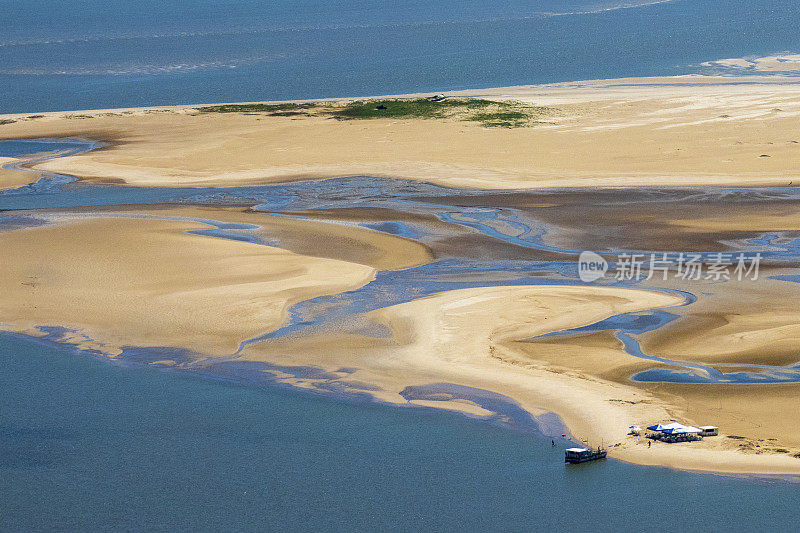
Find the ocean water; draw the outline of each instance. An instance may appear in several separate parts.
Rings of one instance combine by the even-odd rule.
[[[795,529],[800,493],[796,484],[779,480],[740,479],[633,466],[611,460],[575,468],[563,465],[563,441],[555,448],[539,433],[516,431],[446,413],[350,401],[279,388],[248,386],[193,374],[111,363],[60,345],[0,333],[0,531],[45,530],[457,530],[461,529],[658,530],[676,514],[691,529]],[[308,0],[137,0],[0,0],[0,113],[229,101],[330,97],[454,89],[600,78],[694,73],[701,61],[800,50],[800,3],[784,0],[591,0],[391,2],[387,0],[330,1]],[[65,188],[47,181],[0,198],[3,209],[161,201],[186,197],[183,190],[121,190],[112,187]],[[27,153],[25,143],[3,143],[1,156]],[[220,191],[195,189],[192,194],[213,196]]]
[[[478,530],[639,531],[664,530],[659,521],[681,517],[682,529],[751,530],[768,524],[771,530],[793,530],[800,496],[798,485],[782,480],[749,480],[634,466],[615,461],[573,466],[563,465],[563,447],[536,433],[514,431],[443,412],[332,400],[302,391],[235,384],[191,374],[113,364],[65,346],[8,334],[0,336],[0,531],[53,530],[89,531],[118,530],[198,531],[207,530],[335,530],[339,531]]]
[[[0,0],[3,28],[0,39],[0,113],[274,99],[317,98],[429,91],[603,78],[693,73],[702,61],[800,50],[800,5],[794,0],[502,0],[444,0],[439,2],[375,0],[174,0],[167,2],[156,0]]]
[[[667,517],[677,511],[690,529],[750,530],[766,525],[787,531],[795,525],[800,497],[797,480],[724,477],[629,465],[614,460],[570,467],[563,464],[563,450],[570,442],[543,436],[525,412],[489,394],[482,398],[488,409],[496,406],[514,420],[513,427],[434,410],[389,406],[371,402],[364,391],[339,390],[332,381],[328,390],[315,393],[278,386],[258,377],[252,364],[232,362],[209,366],[205,372],[170,370],[146,365],[148,361],[170,358],[180,361],[180,354],[130,348],[121,360],[111,361],[53,342],[0,332],[0,531],[57,530],[152,530],[175,531],[220,530],[510,530],[553,529],[565,531],[663,530],[662,522],[647,522],[647,517]],[[396,208],[436,204],[455,192],[433,184],[358,178],[224,189],[153,189],[41,181],[0,195],[0,209],[27,210],[0,217],[0,231],[47,223],[47,208],[173,201],[197,203],[251,200],[273,209],[335,205],[339,202],[397,202]],[[325,299],[328,320],[339,311],[326,303],[339,301],[343,312],[371,303],[371,291],[404,301],[425,291],[459,288],[453,281],[436,282],[437,269],[446,274],[500,268],[524,276],[534,265],[485,260],[482,264],[440,261],[420,269],[422,285],[415,285],[413,270],[384,274],[363,290]],[[622,316],[594,325],[593,329],[616,329],[634,334],[660,325],[674,315]],[[0,154],[89,149],[75,142],[0,142]],[[294,306],[289,327],[316,320],[313,301]],[[404,391],[406,397],[421,397],[454,387],[444,384]],[[498,282],[543,283],[548,279],[522,278]],[[290,373],[315,372],[304,368],[281,368]],[[420,195],[430,201],[416,205],[412,199]],[[227,231],[248,228],[227,224]]]

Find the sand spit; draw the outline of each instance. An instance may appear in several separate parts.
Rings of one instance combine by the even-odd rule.
[[[186,218],[238,224],[248,224],[259,226],[249,234],[263,242],[275,242],[280,244],[280,248],[300,255],[330,259],[367,266],[379,270],[397,270],[415,267],[430,262],[433,257],[432,251],[425,245],[413,240],[358,226],[330,223],[317,219],[292,218],[254,211],[248,207],[212,207],[198,206],[184,207],[166,205],[162,206],[141,206],[121,209],[117,208],[108,208],[108,215]],[[80,209],[78,213],[87,211],[97,213],[97,209]]]
[[[208,229],[210,225],[193,222],[143,219],[104,218],[61,221],[51,225],[0,232],[0,247],[7,251],[0,267],[0,320],[4,329],[35,334],[40,326],[64,327],[76,331],[73,342],[115,356],[125,346],[160,346],[179,347],[214,356],[232,354],[242,340],[280,326],[285,320],[288,307],[299,301],[363,286],[374,277],[375,268],[350,262],[305,256],[278,248],[184,233],[188,230]]]
[[[767,73],[771,72],[780,73],[793,73],[800,70],[800,54],[790,53],[758,57],[731,58],[705,62],[701,63],[700,66],[724,72],[726,71],[758,73]]]
[[[28,172],[6,168],[1,168],[17,162],[17,158],[5,157],[0,157],[0,190],[19,188],[25,185],[36,179],[37,174]]]
[[[455,290],[373,312],[369,317],[392,330],[392,337],[384,339],[322,331],[315,335],[290,338],[249,346],[243,353],[244,359],[289,365],[313,362],[323,369],[358,368],[347,378],[380,386],[374,394],[386,402],[405,403],[400,393],[406,386],[445,382],[497,392],[515,399],[529,412],[540,413],[543,409],[558,413],[576,437],[610,445],[612,457],[645,464],[733,473],[800,474],[800,461],[786,455],[741,453],[736,440],[721,438],[689,446],[655,444],[652,448],[626,435],[628,425],[673,419],[680,412],[656,395],[633,385],[602,379],[593,372],[589,362],[582,372],[519,353],[514,345],[517,341],[552,331],[583,325],[619,313],[675,305],[680,299],[664,293],[629,289],[567,286],[523,287],[516,286]],[[585,347],[581,356],[586,360],[601,359],[598,365],[625,364],[627,357],[618,347]],[[460,402],[445,402],[450,409],[462,410]],[[312,379],[298,385],[312,387]]]
[[[513,194],[501,201],[547,226],[546,245],[591,249],[723,249],[757,231],[797,230],[794,199],[743,200],[698,198],[660,204],[640,202],[636,194],[665,192],[643,187],[608,202],[602,187],[710,185],[792,185],[800,183],[796,123],[800,110],[800,86],[796,78],[674,78],[614,80],[468,91],[451,95],[518,101],[548,109],[537,123],[517,128],[490,128],[456,119],[337,120],[320,116],[271,116],[267,113],[198,113],[193,106],[45,114],[39,118],[13,117],[0,126],[0,138],[84,137],[106,143],[92,152],[36,163],[37,170],[74,174],[91,181],[142,186],[233,186],[351,175],[398,177],[468,188],[529,189],[564,187],[542,199]],[[743,283],[721,290],[707,285],[624,288],[551,285],[471,288],[439,293],[246,346],[241,361],[316,368],[341,376],[384,401],[406,403],[401,393],[406,387],[448,382],[507,395],[531,413],[557,412],[576,436],[611,445],[611,456],[638,463],[735,473],[800,474],[800,428],[793,417],[800,385],[699,385],[631,382],[630,375],[654,365],[628,355],[608,330],[562,339],[532,337],[591,323],[619,313],[671,307],[682,300],[660,288],[688,290],[701,297],[696,304],[674,312],[683,318],[642,336],[642,348],[677,360],[721,364],[794,364],[798,314],[790,303],[800,286],[777,280]],[[422,212],[341,206],[298,213],[296,218],[258,213],[246,206],[220,208],[167,206],[93,207],[40,214],[49,224],[0,231],[0,246],[10,251],[0,267],[0,321],[5,329],[41,335],[46,327],[68,328],[61,339],[114,356],[127,346],[164,346],[187,349],[212,357],[229,357],[243,341],[285,326],[290,305],[319,296],[338,294],[365,286],[381,271],[410,269],[441,257],[536,261],[569,259],[568,254],[518,246]],[[689,445],[643,444],[625,435],[625,427],[669,420],[720,425],[728,435]],[[260,244],[186,233],[213,228],[205,220],[258,225],[251,234]],[[421,242],[354,225],[407,219],[429,230]],[[451,401],[414,400],[418,404],[456,409],[478,417],[491,413],[463,399]],[[0,187],[13,188],[36,179],[38,174],[0,170]],[[500,202],[466,195],[431,200],[457,206]],[[320,379],[285,375],[285,382],[314,389]],[[784,273],[774,264],[765,266],[765,274]]]
[[[537,123],[520,128],[486,128],[474,122],[446,119],[411,119],[338,120],[322,116],[271,116],[267,113],[200,113],[188,106],[165,108],[45,114],[43,118],[10,117],[18,121],[0,126],[0,138],[85,137],[107,142],[105,149],[36,164],[39,169],[76,175],[88,179],[145,186],[213,186],[250,185],[305,178],[363,175],[411,178],[464,187],[501,188],[727,185],[783,185],[799,180],[800,139],[796,134],[796,122],[800,112],[800,83],[790,78],[724,78],[680,77],[617,80],[465,91],[448,94],[500,100],[515,100],[548,109]]]

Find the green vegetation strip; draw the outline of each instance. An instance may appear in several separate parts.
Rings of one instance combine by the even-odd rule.
[[[229,104],[201,107],[196,109],[203,113],[234,113],[275,112],[291,110],[311,109],[317,107],[317,104],[311,103],[286,103],[282,104]]]
[[[523,127],[538,123],[541,117],[553,113],[550,108],[532,106],[518,102],[506,101],[496,101],[473,98],[448,98],[437,100],[426,98],[415,99],[387,99],[354,101],[342,104],[329,102],[319,103],[251,104],[229,104],[196,108],[200,113],[221,113],[266,114],[270,116],[319,116],[342,120],[377,119],[383,118],[404,119],[426,119],[449,118],[460,120],[477,122],[486,127]]]

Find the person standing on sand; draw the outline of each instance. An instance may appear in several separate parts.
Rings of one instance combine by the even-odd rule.
[[[648,448],[650,448],[652,444],[652,441],[648,441]]]

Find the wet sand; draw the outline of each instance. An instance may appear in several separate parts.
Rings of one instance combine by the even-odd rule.
[[[0,246],[13,252],[0,268],[0,310],[5,329],[40,335],[65,326],[61,340],[104,353],[189,368],[234,361],[279,374],[280,381],[321,391],[343,386],[388,402],[444,407],[487,418],[492,413],[469,399],[408,400],[405,388],[443,382],[509,396],[530,413],[557,412],[576,436],[611,445],[610,455],[637,463],[736,473],[800,474],[800,431],[793,417],[800,384],[723,385],[633,381],[632,376],[651,369],[685,371],[685,364],[703,363],[725,372],[748,372],[754,364],[778,367],[797,364],[798,315],[793,306],[800,284],[768,278],[797,272],[800,198],[792,189],[666,189],[649,185],[788,185],[796,182],[798,143],[793,137],[800,108],[800,84],[783,78],[741,80],[677,78],[652,80],[618,80],[474,91],[469,95],[517,99],[549,107],[552,123],[505,130],[451,120],[390,120],[352,121],[248,115],[198,115],[189,107],[47,116],[1,126],[0,138],[78,136],[105,141],[104,149],[38,163],[35,168],[76,174],[94,182],[157,187],[251,185],[290,180],[366,174],[408,178],[414,182],[371,179],[316,182],[246,200],[252,191],[231,191],[233,205],[210,197],[169,204],[41,210],[49,225],[0,230]],[[758,282],[726,283],[653,280],[627,287],[576,286],[572,267],[579,251],[735,251],[769,249]],[[616,315],[664,308],[677,318],[635,337],[644,353],[670,360],[662,363],[630,354],[612,328],[560,336],[541,335],[591,324]],[[625,435],[625,427],[668,421],[720,425],[725,436],[689,445],[644,445]],[[162,346],[196,352],[190,360],[135,354],[132,348]],[[39,176],[4,170],[0,178],[27,181]],[[698,300],[684,307],[676,289],[693,294]],[[466,188],[442,191],[419,180]],[[278,369],[310,369],[302,376]],[[239,227],[231,236],[218,223]],[[245,341],[241,357],[230,358]]]
[[[645,464],[732,473],[800,474],[800,461],[785,454],[741,453],[737,441],[722,437],[687,446],[656,443],[652,449],[626,435],[628,425],[642,425],[655,420],[702,420],[718,412],[704,409],[686,409],[683,403],[626,382],[599,378],[600,370],[630,362],[617,346],[585,346],[570,359],[545,348],[532,357],[521,357],[516,342],[537,335],[587,323],[621,312],[676,304],[677,298],[647,291],[607,288],[550,286],[487,288],[452,291],[371,313],[370,318],[389,327],[393,335],[385,340],[321,330],[309,336],[301,336],[249,346],[242,355],[245,360],[276,362],[287,365],[308,363],[309,359],[325,370],[346,366],[358,368],[346,378],[376,384],[381,388],[372,394],[383,401],[405,403],[400,394],[406,386],[443,382],[503,393],[517,401],[527,411],[538,414],[543,409],[558,413],[575,437],[612,446],[611,455],[624,460]],[[323,380],[288,378],[292,384],[314,389]],[[440,401],[438,406],[473,413],[473,409],[458,402]],[[737,404],[735,395],[725,400]]]
[[[763,227],[748,232],[738,221],[753,213],[791,213],[800,200],[774,192],[691,192],[679,190],[598,190],[594,203],[587,192],[551,191],[533,193],[448,192],[436,197],[405,189],[404,209],[393,208],[389,193],[380,196],[382,207],[342,207],[323,190],[318,201],[300,184],[302,210],[293,210],[290,202],[278,216],[257,211],[252,203],[226,207],[197,205],[103,206],[33,212],[52,225],[0,231],[0,242],[15,253],[4,266],[5,294],[2,310],[7,329],[37,333],[52,327],[72,328],[61,340],[114,355],[135,346],[166,346],[191,349],[200,363],[166,355],[148,362],[190,367],[226,361],[242,342],[273,332],[278,334],[247,345],[238,360],[295,368],[317,368],[305,377],[287,373],[280,381],[309,388],[348,387],[386,401],[406,403],[402,390],[441,381],[507,395],[531,413],[553,411],[561,415],[574,435],[613,445],[611,456],[646,464],[747,473],[794,473],[800,462],[780,449],[795,453],[800,444],[790,408],[800,385],[726,386],[633,382],[631,376],[652,367],[671,367],[630,356],[608,330],[563,337],[540,337],[547,333],[592,324],[616,314],[665,307],[682,317],[640,337],[644,351],[680,361],[734,364],[793,364],[794,315],[789,297],[799,284],[765,278],[753,283],[651,282],[634,289],[563,285],[518,286],[514,266],[575,261],[571,248],[584,243],[576,213],[583,212],[597,249],[633,246],[651,250],[668,241],[696,250],[708,245],[728,251],[761,234]],[[690,447],[656,445],[647,451],[625,434],[625,427],[674,419],[697,424],[714,423],[742,439],[712,438]],[[363,287],[380,273],[394,271],[400,277],[384,279],[373,292],[296,308],[290,322],[287,312],[292,304]],[[424,295],[408,276],[425,265],[454,260],[458,263],[418,274],[421,283],[474,283],[476,287]],[[528,225],[544,224],[543,245],[511,238],[518,230],[503,225],[509,213]],[[463,400],[412,403],[458,410],[473,416],[490,417],[492,413]],[[335,186],[345,206],[361,203],[375,192],[342,183]],[[210,223],[239,227],[236,235],[191,235],[185,231],[209,231]],[[687,290],[701,298],[690,306],[675,308],[684,298],[646,288]],[[388,290],[410,291],[407,299],[393,305]],[[456,223],[470,213],[480,216],[481,226]],[[414,239],[389,234],[387,230],[404,226]],[[349,299],[367,306],[336,311]],[[661,221],[683,218],[693,223],[662,226]],[[784,402],[786,410],[766,416],[775,402]],[[703,209],[713,218],[707,228],[697,216]],[[619,229],[632,225],[643,229],[638,237]],[[511,232],[506,236],[481,229],[484,225]],[[765,274],[787,270],[767,263]],[[453,214],[451,223],[432,213]],[[731,220],[730,228],[720,222],[724,212]],[[459,262],[474,267],[458,271]]]
[[[256,226],[250,234],[264,243],[274,243],[282,249],[304,256],[330,259],[367,266],[379,270],[397,270],[415,267],[429,262],[433,259],[432,251],[425,245],[413,240],[362,227],[327,223],[319,217],[308,219],[272,215],[255,211],[250,207],[156,205],[152,206],[135,206],[128,208],[111,208],[106,212],[113,214],[154,217],[172,217],[196,219],[207,219],[219,222],[237,224],[250,224]],[[75,212],[97,212],[97,210],[80,209]]]

